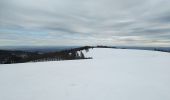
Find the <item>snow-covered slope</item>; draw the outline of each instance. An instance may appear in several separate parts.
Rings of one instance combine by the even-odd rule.
[[[0,100],[170,100],[170,54],[168,53],[141,50],[105,49],[101,49],[97,48],[92,50],[86,55],[94,57],[92,58],[94,59],[80,60],[64,61],[48,62],[32,63],[18,64],[4,65],[0,65]]]

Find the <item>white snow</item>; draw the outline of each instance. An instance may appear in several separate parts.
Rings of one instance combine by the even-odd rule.
[[[87,56],[92,56],[94,59],[80,60],[60,61],[46,62],[32,63],[16,64],[4,65],[0,65],[0,100],[170,100],[170,54],[162,52],[139,50],[115,49],[102,49],[97,48],[90,50]]]

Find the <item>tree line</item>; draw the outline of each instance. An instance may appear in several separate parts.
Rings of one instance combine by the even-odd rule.
[[[0,51],[0,64],[8,64],[17,63],[34,62],[51,61],[69,60],[86,59],[93,59],[90,57],[85,57],[84,53],[81,51],[86,50],[84,51],[88,52],[90,48],[94,48],[89,46],[83,46],[85,47],[74,48],[60,51],[54,52],[43,53],[35,52],[18,51],[1,50]]]

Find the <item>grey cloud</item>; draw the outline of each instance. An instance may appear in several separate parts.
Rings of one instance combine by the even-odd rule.
[[[153,21],[159,22],[162,23],[166,23],[164,24],[168,23],[166,24],[170,23],[170,12],[168,12],[166,13],[161,15],[153,19]]]
[[[145,45],[157,45],[152,41],[156,41],[157,44],[166,45],[169,43],[170,37],[170,14],[168,13],[170,9],[169,5],[170,1],[168,0],[106,0],[23,0],[0,0],[0,34],[1,38],[0,46],[3,39],[4,42],[5,40],[13,45],[15,44],[6,40],[14,39],[25,42],[26,45],[38,45],[38,42],[42,41],[45,44],[53,45],[51,41],[61,41],[61,44],[66,45],[72,43],[75,45],[80,45],[99,44],[112,45],[120,43],[126,45],[130,43],[132,44],[136,42],[136,44]],[[33,40],[35,42],[26,42],[22,38]],[[5,29],[7,31],[1,31]]]

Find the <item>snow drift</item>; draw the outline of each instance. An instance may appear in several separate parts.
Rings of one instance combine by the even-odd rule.
[[[0,100],[170,100],[170,54],[168,53],[152,51],[140,50],[114,49],[100,48],[96,48],[91,50],[85,55],[93,57],[93,59],[81,60],[60,61],[48,62],[32,63],[16,64],[4,65],[0,65]]]

